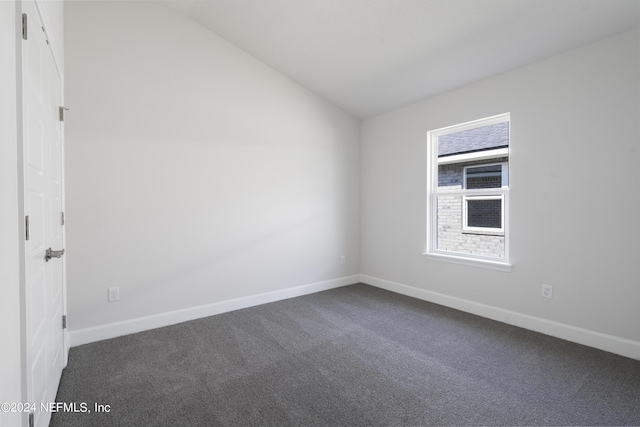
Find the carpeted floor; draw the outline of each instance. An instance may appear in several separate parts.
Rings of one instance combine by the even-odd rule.
[[[359,284],[73,348],[56,398],[60,402],[86,403],[91,413],[53,413],[51,426],[271,426],[512,425],[640,425],[640,361],[626,358],[364,285]],[[93,410],[94,404],[109,405],[110,412],[97,413]]]

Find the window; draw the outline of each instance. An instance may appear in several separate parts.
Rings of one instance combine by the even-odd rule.
[[[487,188],[493,188],[508,187],[508,163],[506,162],[496,164],[491,164],[479,166],[468,166],[464,167],[464,188],[468,189]]]
[[[500,194],[488,195],[463,195],[463,232],[491,232],[504,233],[504,197]],[[485,164],[478,166],[463,166],[463,189],[472,189],[508,188],[508,162]]]
[[[428,132],[427,193],[427,251],[425,255],[429,257],[467,264],[480,265],[503,270],[510,270],[508,251],[509,149],[509,113]]]
[[[475,231],[479,233],[492,231],[497,232],[503,232],[503,218],[504,214],[503,207],[503,196],[464,196],[463,209],[463,231]]]

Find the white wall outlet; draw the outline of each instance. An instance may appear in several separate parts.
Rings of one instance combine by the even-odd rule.
[[[341,264],[345,264],[346,262],[346,255],[342,255],[341,258]]]
[[[542,284],[542,291],[541,295],[543,298],[547,298],[551,299],[552,297],[552,285],[546,284]]]
[[[108,302],[118,301],[119,299],[119,287],[109,287],[108,290]]]

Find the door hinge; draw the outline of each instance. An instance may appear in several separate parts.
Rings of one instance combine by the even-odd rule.
[[[60,106],[59,109],[59,120],[62,122],[64,122],[65,115],[65,111],[67,111],[70,109],[63,106]]]
[[[28,423],[29,427],[34,427],[34,414],[33,412],[29,412],[28,415]]]
[[[22,38],[25,40],[27,40],[27,15],[28,14],[24,13],[22,15]]]
[[[25,233],[26,241],[29,241],[30,239],[30,224],[29,215],[26,215],[25,218]]]
[[[65,329],[67,328],[67,317],[68,316],[64,315],[62,317],[62,328]]]
[[[65,213],[63,212],[61,212],[61,225],[64,226],[65,224]]]

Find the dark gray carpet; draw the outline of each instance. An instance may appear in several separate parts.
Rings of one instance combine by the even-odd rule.
[[[85,402],[91,410],[95,403],[110,405],[110,413],[54,413],[50,426],[268,426],[465,425],[640,425],[640,361],[626,358],[364,285],[359,284],[73,348],[56,398],[60,402]]]

